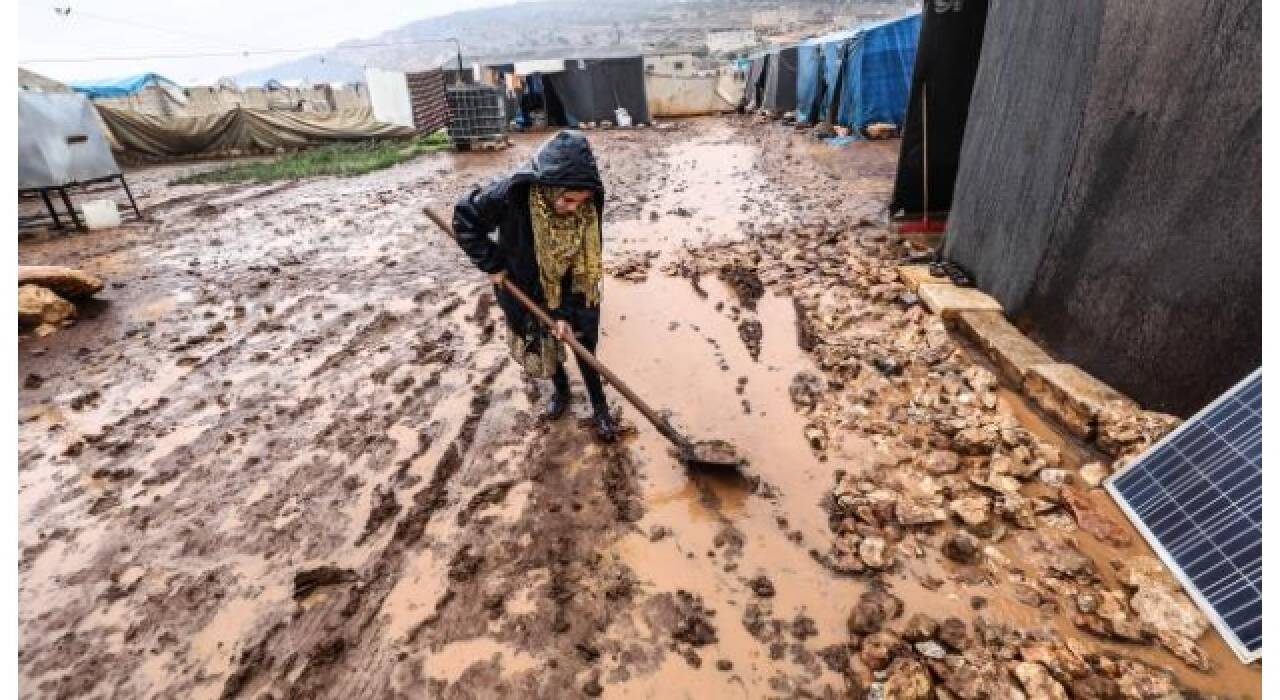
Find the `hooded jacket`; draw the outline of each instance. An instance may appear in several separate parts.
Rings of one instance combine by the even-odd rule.
[[[454,208],[453,225],[458,243],[476,267],[489,274],[505,270],[510,280],[533,299],[545,305],[545,296],[541,286],[528,201],[531,184],[591,190],[601,223],[603,219],[604,188],[594,156],[587,140],[580,131],[562,130],[540,146],[530,161],[505,178],[475,189],[458,200]],[[498,297],[509,324],[522,331],[535,322],[505,291],[499,290]],[[567,317],[565,309],[547,309],[552,317],[562,319]],[[499,232],[496,243],[489,236],[495,228]],[[568,302],[570,294],[563,294],[562,307]]]

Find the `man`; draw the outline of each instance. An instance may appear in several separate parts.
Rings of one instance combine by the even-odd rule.
[[[557,341],[572,333],[593,354],[597,348],[603,271],[601,226],[604,189],[591,147],[581,132],[565,130],[554,135],[537,150],[530,162],[506,177],[474,190],[457,200],[453,222],[458,243],[477,267],[489,275],[508,324],[508,341],[514,355],[531,375],[552,380],[554,390],[544,416],[552,421],[566,414],[570,401],[569,379],[563,364],[563,349]],[[580,359],[579,366],[593,409],[593,422],[598,438],[609,443],[618,437],[598,373]],[[543,306],[556,323],[550,334],[501,285],[505,278]],[[488,235],[497,228],[497,242]]]

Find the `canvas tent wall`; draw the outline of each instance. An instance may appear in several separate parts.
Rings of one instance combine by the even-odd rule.
[[[856,34],[855,30],[843,30],[811,39],[797,45],[797,96],[796,117],[798,122],[812,124],[822,121],[833,121],[832,116],[838,108],[839,89],[842,84],[841,75],[849,43]]]
[[[797,122],[807,124],[815,121],[823,88],[822,81],[822,54],[821,45],[817,39],[809,39],[797,45],[797,79],[795,116]]]
[[[763,98],[764,79],[767,69],[769,58],[767,53],[751,55],[749,62],[742,105],[746,110],[753,111],[760,108]]]
[[[18,173],[19,189],[56,187],[118,175],[120,171],[90,101],[82,95],[71,93],[43,93],[20,91],[18,95]]]
[[[413,128],[419,132],[428,134],[448,125],[449,114],[445,85],[446,77],[441,69],[413,72],[390,71],[371,67],[366,70],[366,78],[373,117],[380,122]]]
[[[1100,0],[1083,4],[991,0],[960,162],[945,251],[1058,359],[1074,363],[1150,408],[1188,415],[1262,364],[1262,175],[1261,0],[1174,0],[1137,4],[1119,0]]]
[[[871,24],[857,29],[848,46],[843,63],[837,122],[857,131],[872,123],[889,123],[901,128],[905,121],[913,67],[921,21],[920,12],[915,12],[899,18]]]
[[[988,6],[987,0],[968,0],[963,3],[933,0],[925,0],[905,125],[903,129],[896,180],[890,206],[891,214],[920,215],[924,213],[926,188],[929,212],[946,212],[950,210],[972,90],[980,59]],[[928,168],[924,164],[925,140],[923,113],[928,106]],[[923,181],[927,170],[927,187]]]

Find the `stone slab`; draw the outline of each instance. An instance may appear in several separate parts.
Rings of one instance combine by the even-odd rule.
[[[948,277],[935,277],[929,273],[929,265],[901,265],[896,268],[899,277],[908,290],[914,293],[918,291],[919,287],[924,284],[951,284]]]
[[[1111,402],[1133,402],[1119,392],[1075,366],[1067,363],[1048,363],[1030,367],[1023,381],[1023,391],[1039,408],[1057,420],[1070,432],[1082,439],[1091,439],[1095,431],[1098,414]]]
[[[103,281],[95,275],[76,269],[58,266],[35,266],[19,265],[18,270],[18,285],[33,284],[50,289],[62,297],[73,299],[93,295],[103,288]]]
[[[916,292],[929,310],[947,320],[953,319],[956,314],[965,311],[990,311],[1003,312],[1001,305],[996,299],[974,288],[957,287],[949,283],[945,284],[932,283],[920,285]]]
[[[1008,381],[1015,387],[1021,387],[1028,370],[1033,366],[1053,363],[1053,359],[1046,351],[1028,338],[1011,323],[1006,318],[1002,312],[992,311],[962,311],[955,315],[955,320],[960,331],[976,343],[992,361]]]

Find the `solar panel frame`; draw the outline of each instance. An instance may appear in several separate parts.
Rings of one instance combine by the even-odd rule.
[[[1262,657],[1261,628],[1261,502],[1261,389],[1262,369],[1258,369],[1154,444],[1131,463],[1105,480],[1104,487],[1242,661],[1249,664]],[[1178,447],[1189,443],[1184,438],[1194,435],[1193,440],[1216,439],[1227,444],[1239,459],[1229,462],[1230,453],[1219,451],[1212,455],[1207,465],[1191,476],[1168,485],[1177,491],[1171,495],[1149,472],[1140,472],[1159,460],[1174,450],[1184,464],[1192,461]],[[1188,521],[1219,500],[1225,500],[1236,509],[1214,527],[1206,539],[1203,527],[1169,542],[1162,541],[1150,526],[1179,516]],[[1231,583],[1230,573],[1240,574],[1233,587],[1203,591],[1184,567],[1198,565],[1217,549],[1221,561],[1194,578],[1226,566],[1218,576],[1217,583]],[[1256,599],[1246,593],[1255,588],[1259,617],[1240,627],[1257,628],[1258,647],[1252,650],[1226,618],[1245,610]],[[1131,501],[1135,495],[1144,495],[1144,490],[1125,492],[1121,483],[1128,475],[1143,474],[1164,493],[1146,493],[1138,505]],[[1245,539],[1243,548],[1232,548],[1229,557],[1211,537],[1229,531],[1232,526],[1241,528],[1226,544],[1234,544],[1256,528],[1256,543]],[[1210,475],[1234,477],[1225,490],[1195,489],[1196,478],[1208,484]],[[1258,408],[1256,425],[1247,419],[1229,423],[1224,421],[1242,409],[1249,409],[1256,390]],[[1228,591],[1235,608],[1220,612],[1210,599]],[[1144,518],[1138,511],[1160,502],[1163,496],[1165,510],[1154,506]],[[1171,549],[1183,555],[1198,553],[1196,560],[1180,561]],[[1242,500],[1253,499],[1256,490],[1257,507],[1241,508]],[[1226,437],[1249,440],[1243,451]],[[1256,489],[1252,477],[1253,459],[1257,462]],[[1200,551],[1195,545],[1207,539],[1210,546]],[[1256,562],[1250,555],[1256,546]],[[1227,467],[1225,474],[1213,470]],[[1203,449],[1217,446],[1205,443]],[[1256,588],[1252,578],[1256,569]],[[1225,427],[1225,435],[1217,432]]]

